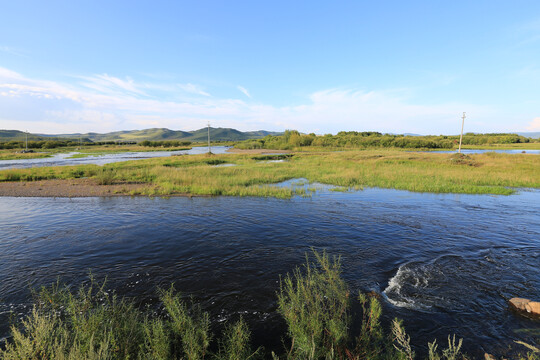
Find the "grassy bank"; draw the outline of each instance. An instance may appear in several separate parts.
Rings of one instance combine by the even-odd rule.
[[[68,158],[83,158],[91,156],[95,156],[113,154],[118,154],[128,152],[155,152],[166,151],[170,152],[175,151],[181,151],[190,150],[192,147],[168,148],[162,148],[142,147],[137,148],[113,149],[104,148],[100,149],[93,148],[87,149],[75,149],[74,151],[78,152],[77,154],[73,154]]]
[[[0,150],[0,160],[8,160],[27,159],[44,158],[52,156],[48,153],[19,153],[18,151],[8,150]]]
[[[11,337],[0,354],[1,359],[217,359],[243,360],[261,358],[310,360],[319,359],[382,359],[416,359],[415,351],[402,323],[396,319],[387,330],[380,323],[382,308],[376,297],[359,293],[355,300],[342,278],[339,259],[315,252],[316,263],[307,259],[305,266],[296,270],[282,279],[277,297],[278,311],[287,325],[287,332],[283,336],[283,350],[269,353],[262,348],[253,349],[249,327],[241,317],[234,323],[226,324],[219,339],[210,331],[211,319],[199,306],[186,302],[173,287],[158,290],[161,303],[161,315],[151,315],[138,309],[131,301],[108,293],[94,282],[75,291],[57,284],[36,293],[34,307],[22,322],[11,326]],[[428,344],[430,360],[448,360],[469,359],[461,353],[462,340],[448,337],[448,345],[440,346],[434,341]],[[362,308],[359,333],[351,333],[352,314],[351,303],[358,300]],[[516,355],[516,359],[539,360],[535,347],[529,344],[522,352],[532,351],[525,355]]]
[[[513,188],[540,188],[540,157],[533,155],[487,153],[464,156],[453,154],[417,153],[388,150],[365,150],[328,153],[299,153],[279,163],[260,159],[256,156],[228,154],[218,155],[197,155],[150,159],[109,164],[102,167],[93,165],[5,170],[0,172],[0,181],[36,181],[48,179],[66,179],[88,177],[103,185],[129,183],[149,184],[145,189],[132,194],[155,195],[171,195],[176,194],[199,195],[257,196],[270,196],[287,198],[295,194],[303,194],[303,189],[294,190],[270,185],[294,178],[304,178],[311,182],[316,182],[348,188],[375,187],[437,193],[494,194],[508,195],[514,192]],[[215,165],[235,164],[226,168]]]

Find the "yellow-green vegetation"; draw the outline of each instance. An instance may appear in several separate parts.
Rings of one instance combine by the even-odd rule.
[[[268,196],[287,198],[297,194],[305,194],[305,188],[295,189],[271,185],[290,179],[304,178],[309,181],[355,189],[366,187],[391,188],[419,192],[485,194],[512,194],[515,188],[540,188],[540,157],[533,155],[488,153],[470,155],[423,153],[415,153],[381,149],[374,150],[310,153],[298,153],[282,162],[272,162],[261,160],[255,156],[230,154],[216,155],[191,155],[133,161],[111,164],[101,167],[94,165],[5,170],[0,172],[0,181],[31,181],[49,179],[65,179],[85,177],[94,178],[102,184],[130,182],[148,184],[141,194],[162,196],[178,194],[197,195]],[[228,167],[214,166],[227,163],[236,165]]]
[[[28,159],[43,158],[50,157],[50,154],[46,153],[21,153],[17,151],[9,150],[0,150],[0,160],[9,160]]]
[[[129,152],[148,152],[171,151],[177,151],[190,150],[192,147],[168,148],[142,147],[123,146],[125,147],[111,148],[90,148],[76,149],[72,150],[79,153],[73,154],[68,158],[82,158],[92,156],[97,156],[101,155],[122,153]]]
[[[211,321],[209,314],[193,303],[186,303],[174,287],[159,290],[162,310],[159,315],[150,315],[136,308],[132,301],[118,297],[105,291],[105,285],[97,286],[94,281],[74,292],[69,287],[56,284],[37,293],[33,309],[21,323],[12,325],[10,339],[0,354],[0,359],[179,359],[200,360],[204,359],[239,360],[266,358],[289,360],[414,360],[416,356],[402,322],[395,318],[389,331],[385,331],[380,321],[382,309],[378,298],[360,293],[357,300],[350,296],[350,290],[341,277],[341,266],[338,258],[331,259],[327,254],[314,252],[317,262],[312,262],[306,255],[306,266],[283,278],[278,295],[278,310],[287,324],[287,332],[282,339],[285,348],[268,354],[261,347],[253,351],[249,327],[241,317],[236,323],[225,325],[221,338],[217,342],[210,329]],[[464,360],[469,358],[460,352],[463,340],[448,336],[448,346],[440,350],[436,340],[428,344],[428,360]],[[356,334],[351,331],[352,314],[351,305],[353,301],[361,301],[361,325]],[[539,354],[535,346],[524,343],[526,347],[519,350],[530,351],[525,355],[517,355],[517,359],[539,360]]]
[[[443,135],[435,136],[431,135],[425,136],[393,135],[370,131],[365,132],[349,131],[341,131],[335,135],[329,134],[324,135],[308,134],[302,134],[295,130],[286,130],[283,135],[275,136],[269,135],[259,139],[246,140],[235,146],[242,149],[258,149],[262,148],[296,150],[313,147],[349,149],[384,148],[419,149],[452,149],[458,146],[460,137]],[[532,139],[514,134],[480,134],[468,133],[463,136],[462,144],[480,146],[498,144],[509,144],[537,142],[537,139]]]

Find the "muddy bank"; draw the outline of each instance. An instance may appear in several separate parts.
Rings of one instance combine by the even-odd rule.
[[[134,193],[141,192],[150,187],[148,184],[125,183],[120,183],[108,185],[98,185],[94,179],[76,179],[60,180],[57,179],[53,180],[45,180],[30,182],[6,182],[0,183],[0,196],[23,197],[85,197],[108,196],[121,196],[130,195]]]

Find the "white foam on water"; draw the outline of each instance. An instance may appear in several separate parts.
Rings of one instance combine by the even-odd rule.
[[[400,266],[394,276],[389,280],[388,285],[383,292],[385,299],[393,305],[399,307],[408,308],[418,310],[432,308],[429,305],[420,303],[418,300],[405,295],[401,291],[404,285],[408,284],[417,289],[428,286],[429,282],[426,276],[423,276],[422,271],[416,271],[413,269],[411,264],[407,263]]]

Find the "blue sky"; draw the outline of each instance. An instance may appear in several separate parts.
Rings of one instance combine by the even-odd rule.
[[[209,122],[216,127],[232,127],[241,130],[274,130],[295,129],[322,134],[347,130],[431,134],[457,134],[460,129],[462,111],[468,112],[464,131],[485,132],[540,131],[540,1],[353,1],[349,2],[287,1],[260,2],[256,1],[17,1],[2,1],[0,16],[0,128],[26,130],[37,133],[100,132],[161,127],[182,130],[196,130]]]

